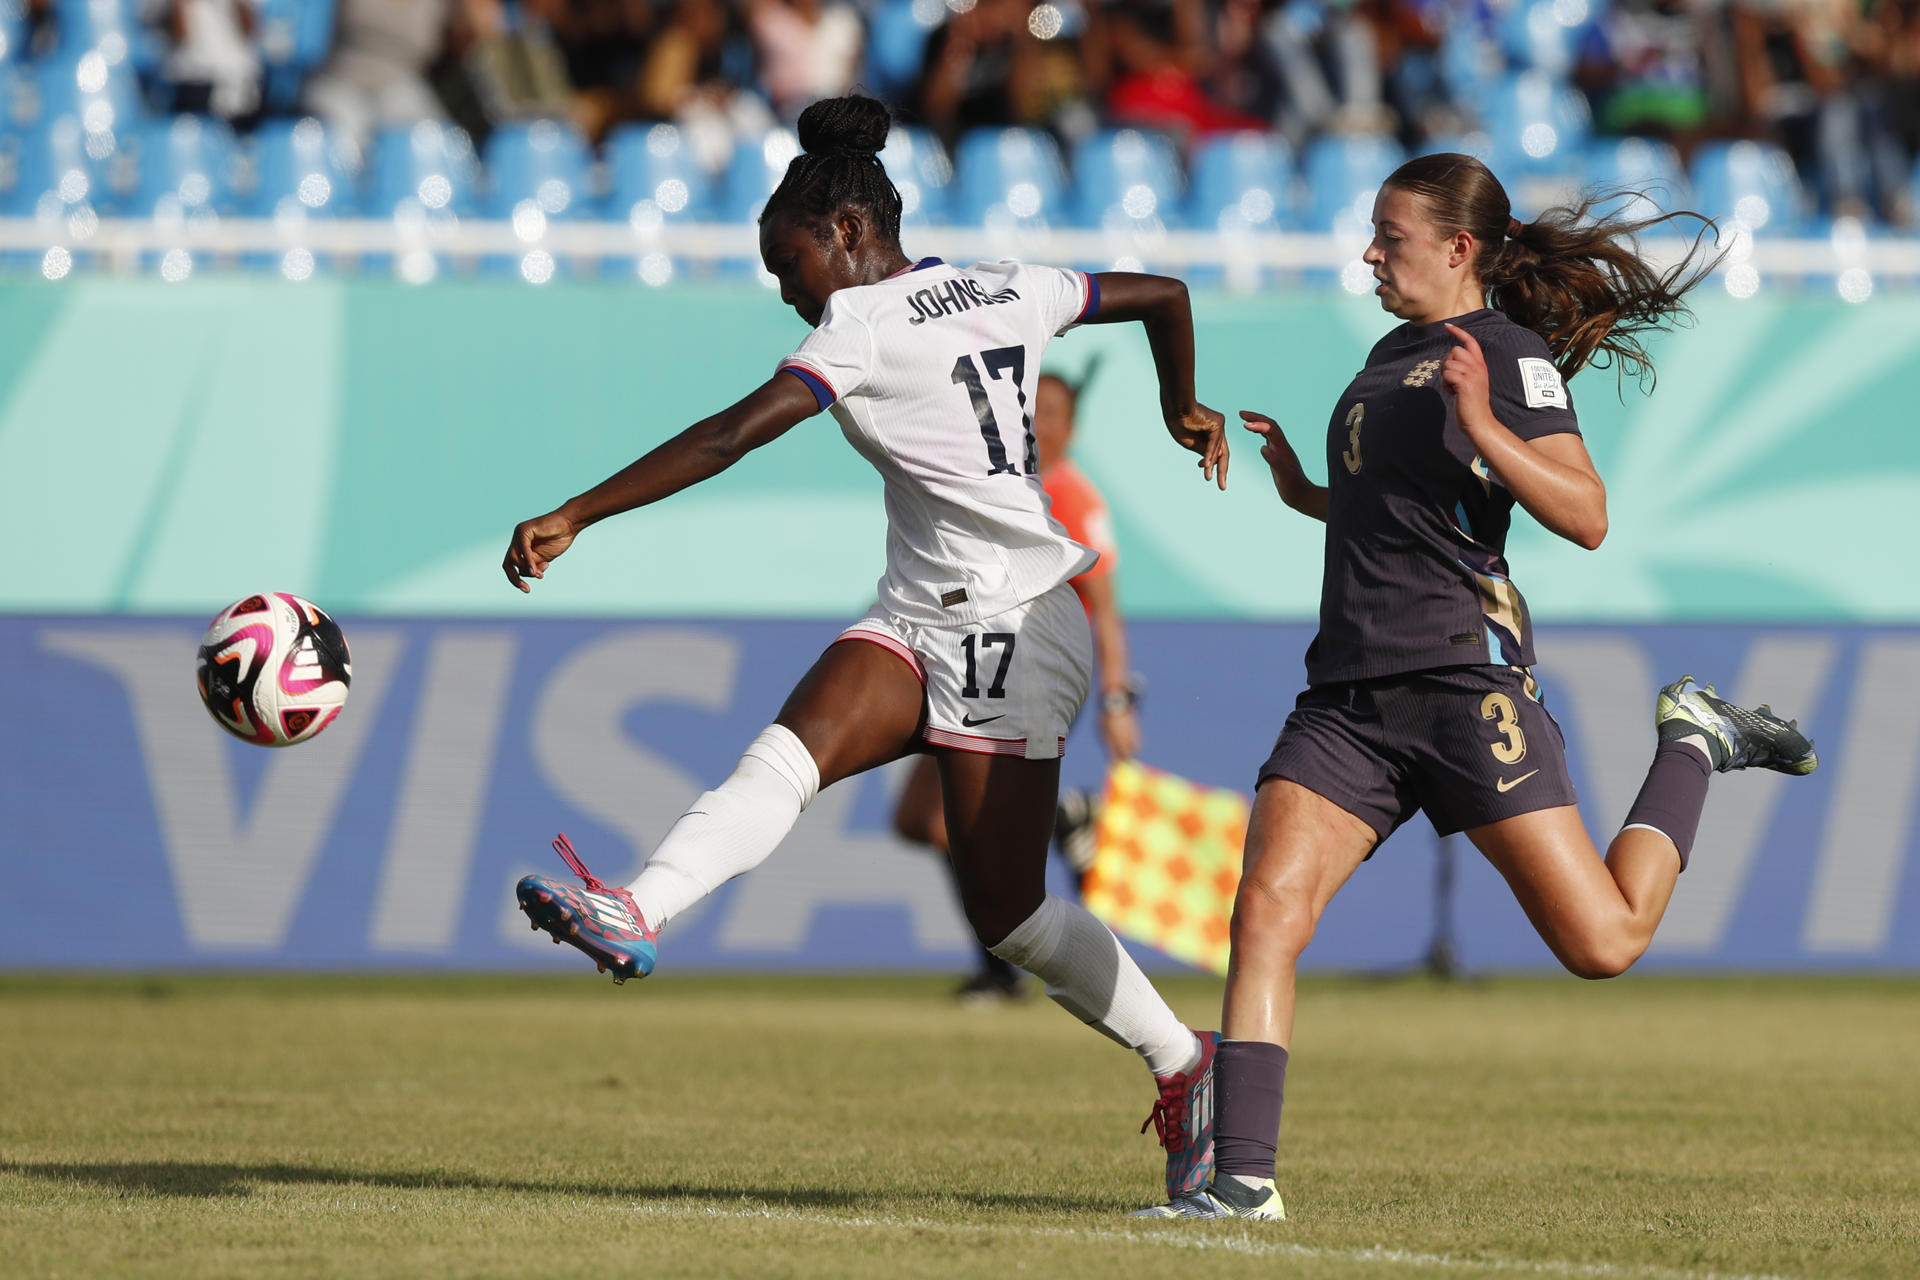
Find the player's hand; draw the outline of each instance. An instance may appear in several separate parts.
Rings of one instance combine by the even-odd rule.
[[[1279,496],[1287,506],[1297,509],[1309,491],[1316,487],[1307,476],[1295,452],[1277,422],[1267,415],[1244,409],[1238,412],[1246,428],[1262,437],[1261,457],[1267,462]]]
[[[1166,425],[1174,440],[1186,449],[1200,455],[1200,467],[1206,479],[1215,481],[1221,490],[1226,489],[1229,454],[1224,428],[1225,420],[1222,414],[1196,402],[1181,412],[1168,411],[1166,415]]]
[[[1463,424],[1484,421],[1491,416],[1488,368],[1481,347],[1468,331],[1449,323],[1446,328],[1456,341],[1442,364],[1441,375],[1443,383],[1455,396],[1457,416]]]
[[[569,547],[579,530],[570,519],[557,511],[520,523],[515,529],[503,563],[503,569],[510,584],[525,593],[531,593],[526,578],[543,579],[546,567]]]
[[[1142,736],[1137,709],[1131,706],[1102,712],[1102,730],[1110,760],[1116,762],[1132,759],[1139,751]]]

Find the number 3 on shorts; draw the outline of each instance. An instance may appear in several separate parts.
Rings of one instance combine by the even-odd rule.
[[[1526,755],[1526,744],[1524,734],[1520,726],[1515,705],[1506,694],[1494,692],[1486,695],[1480,706],[1480,714],[1484,720],[1493,721],[1495,729],[1504,737],[1505,741],[1491,744],[1490,749],[1495,759],[1503,764],[1514,764]]]
[[[981,633],[966,635],[961,642],[965,655],[966,675],[965,686],[959,691],[963,698],[978,698],[981,694],[977,676],[979,656],[996,647],[1000,649],[999,661],[991,682],[985,692],[989,699],[1005,698],[1005,683],[1014,650],[1016,637],[1011,633]]]

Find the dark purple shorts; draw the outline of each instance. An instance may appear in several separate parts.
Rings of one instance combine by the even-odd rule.
[[[1537,686],[1526,671],[1510,667],[1472,665],[1312,687],[1301,694],[1259,776],[1260,783],[1276,776],[1298,783],[1365,821],[1383,839],[1418,810],[1425,810],[1437,833],[1446,835],[1537,810],[1576,803],[1560,729],[1539,698]]]

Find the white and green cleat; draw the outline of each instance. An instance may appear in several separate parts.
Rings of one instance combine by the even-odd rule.
[[[1209,1183],[1193,1193],[1176,1197],[1170,1202],[1134,1212],[1130,1217],[1153,1219],[1244,1219],[1283,1221],[1286,1216],[1283,1203],[1272,1178],[1254,1186],[1248,1186],[1231,1176]]]
[[[1662,689],[1656,703],[1656,725],[1659,741],[1666,742],[1697,736],[1706,740],[1713,769],[1723,772],[1758,767],[1800,776],[1814,772],[1819,762],[1812,742],[1798,731],[1796,721],[1780,719],[1765,704],[1750,710],[1718,698],[1713,686],[1687,688],[1694,680],[1689,674]]]

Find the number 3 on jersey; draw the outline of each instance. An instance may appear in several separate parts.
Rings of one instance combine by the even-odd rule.
[[[986,443],[990,467],[987,475],[1021,475],[1009,461],[998,422],[973,357],[964,354],[955,361],[950,381],[966,388],[982,435]],[[1024,387],[1025,349],[1021,345],[983,351],[978,357],[991,379],[1000,380],[1004,371],[1010,370],[1022,418],[1025,446],[1023,463],[1025,475],[1037,474],[1037,452]]]
[[[1356,402],[1345,418],[1345,424],[1349,429],[1349,448],[1342,456],[1342,460],[1350,474],[1358,475],[1363,465],[1361,448],[1361,437],[1364,415],[1364,404]]]

